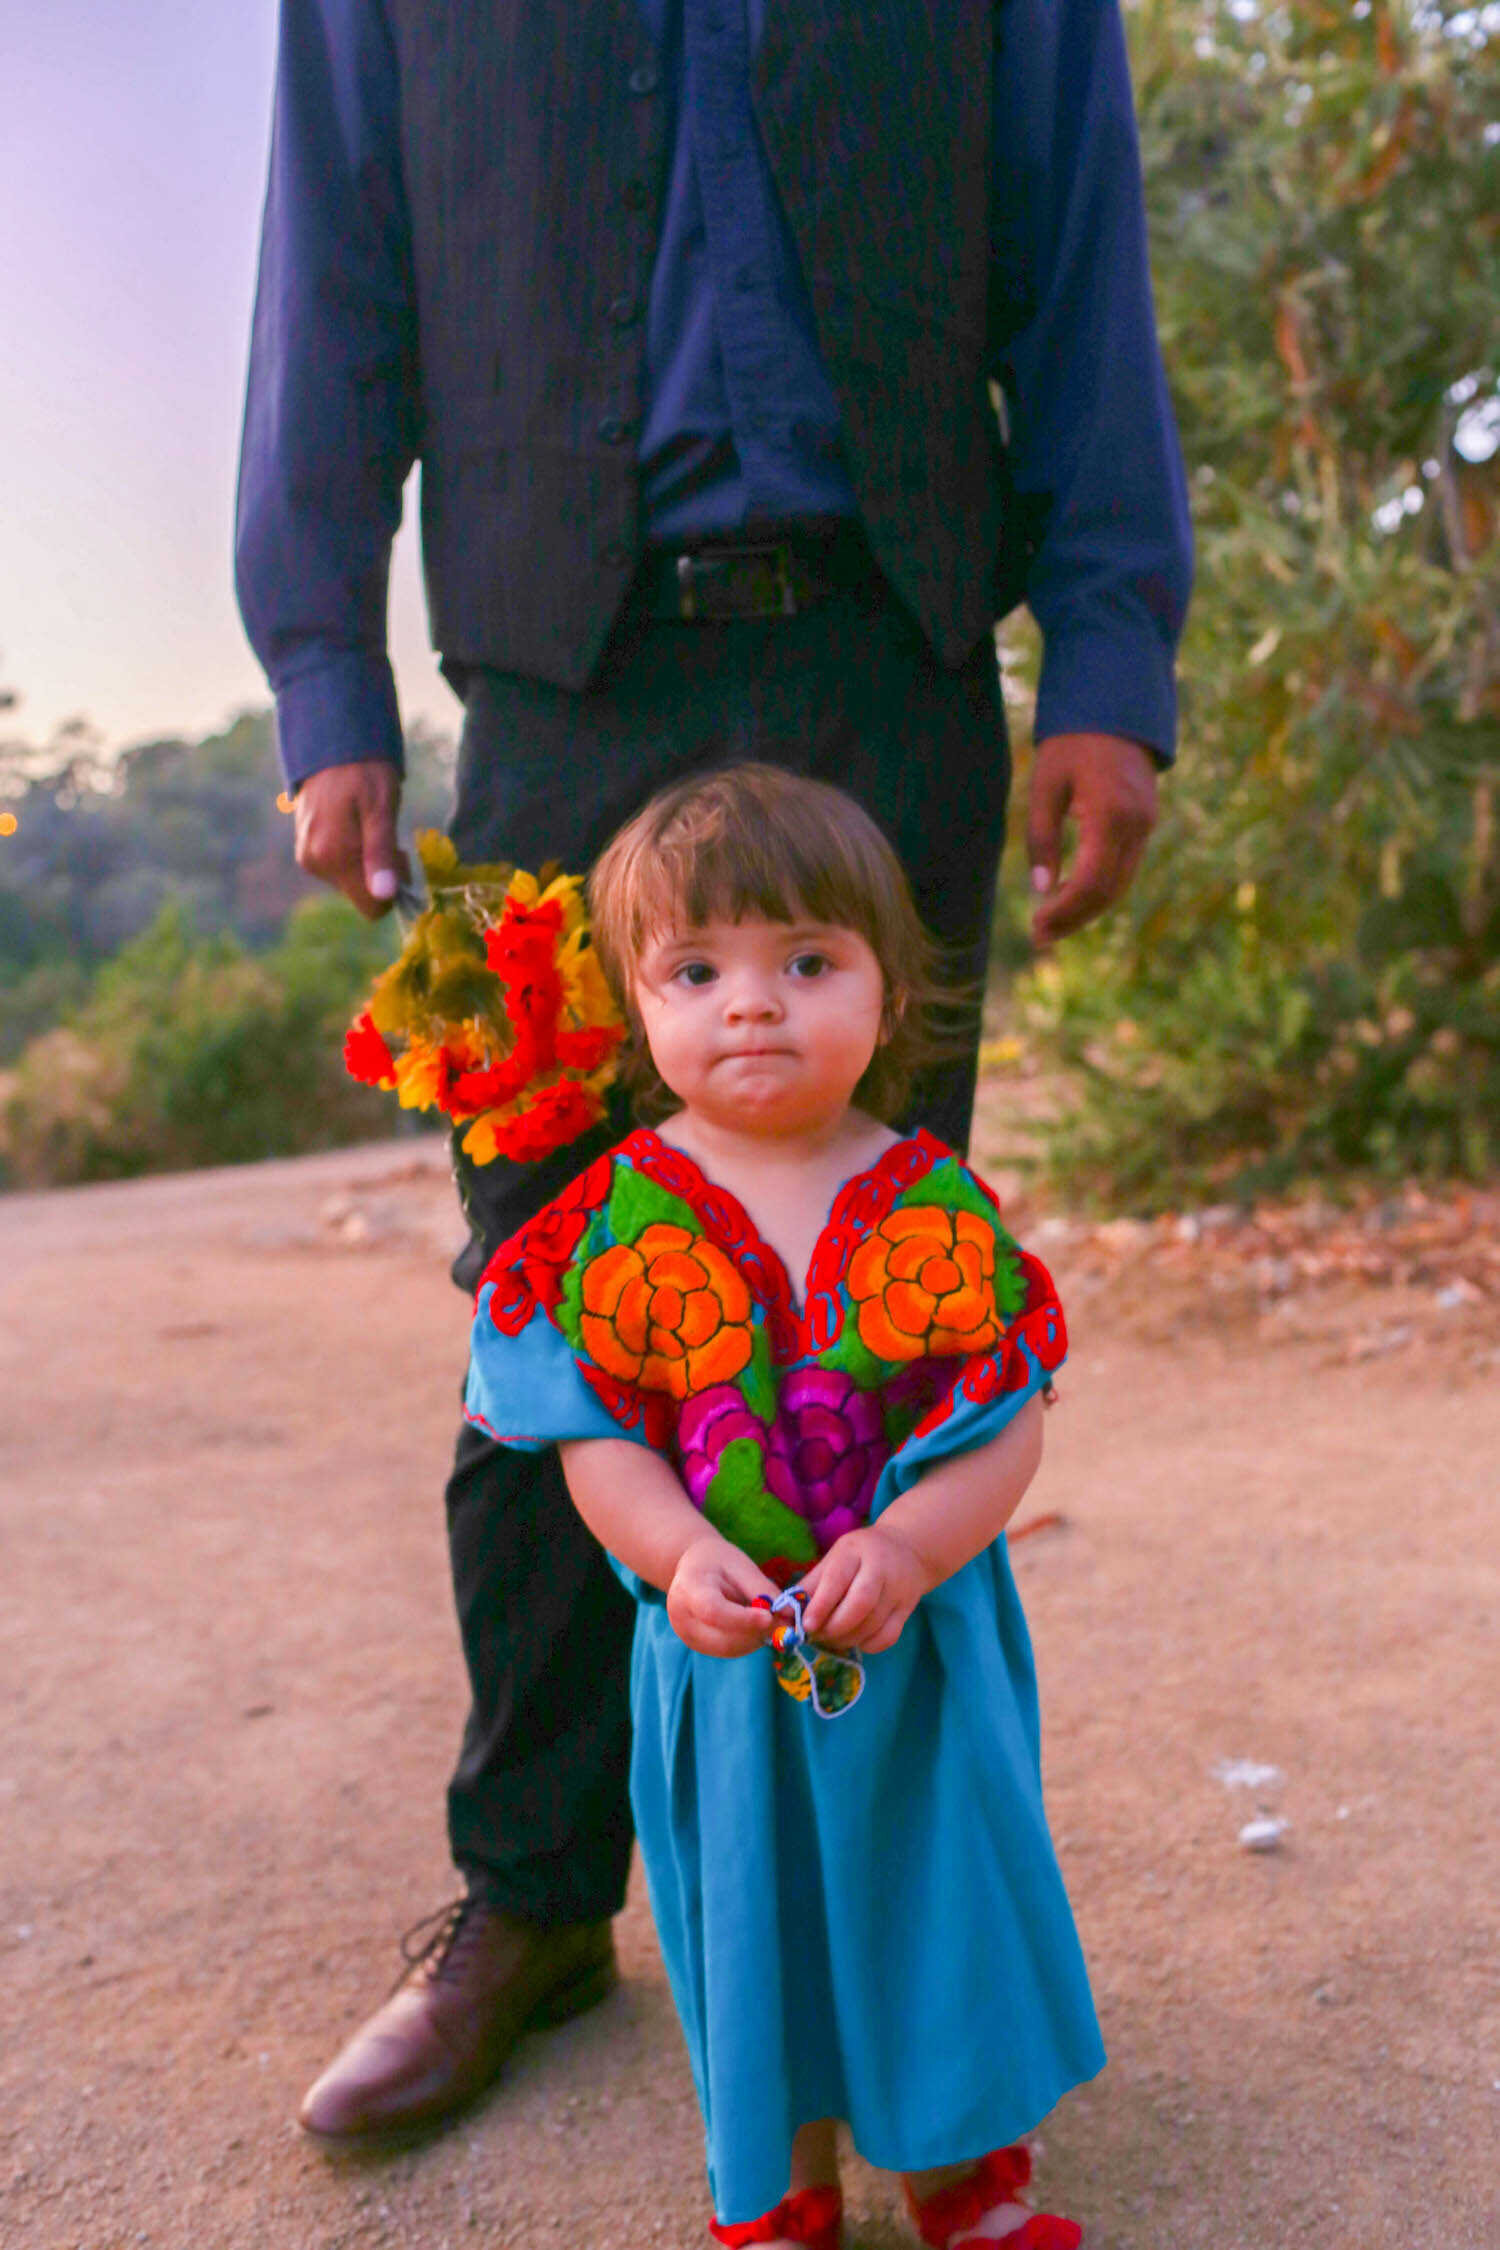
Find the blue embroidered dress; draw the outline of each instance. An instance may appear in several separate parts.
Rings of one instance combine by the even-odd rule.
[[[922,1601],[894,1648],[869,1658],[863,1696],[830,1724],[780,1690],[769,1652],[726,1661],[691,1652],[670,1627],[662,1595],[616,1563],[639,1603],[632,1672],[632,1797],[655,1919],[705,2118],[711,2191],[721,2221],[758,2218],[787,2192],[792,2134],[807,2119],[842,2116],[869,2163],[903,2172],[963,2160],[1019,2138],[1104,2059],[1080,1950],[1042,1808],[1036,1687],[1028,1635],[1002,1537]],[[940,1141],[918,1132],[843,1185],[819,1240],[799,1310],[785,1268],[736,1202],[679,1150],[644,1128],[603,1157],[491,1260],[477,1299],[466,1411],[501,1443],[530,1448],[572,1438],[625,1437],[664,1452],[707,1517],[784,1584],[851,1526],[873,1519],[932,1464],[989,1441],[1062,1362],[1066,1334],[1049,1276],[1006,1234],[989,1191]]]

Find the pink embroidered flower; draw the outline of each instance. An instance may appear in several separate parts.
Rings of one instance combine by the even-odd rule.
[[[783,1385],[777,1418],[772,1428],[766,1470],[767,1488],[809,1523],[822,1552],[842,1534],[864,1523],[881,1469],[889,1455],[878,1394],[859,1390],[843,1372],[812,1366],[791,1373]]]
[[[677,1429],[683,1481],[694,1504],[702,1508],[725,1447],[736,1439],[751,1439],[763,1450],[766,1436],[764,1424],[750,1411],[738,1386],[726,1382],[689,1395],[681,1409]]]

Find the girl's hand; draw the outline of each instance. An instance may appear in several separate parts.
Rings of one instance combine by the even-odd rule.
[[[913,1546],[878,1523],[845,1533],[799,1581],[810,1597],[802,1622],[807,1637],[829,1647],[877,1653],[894,1645],[913,1609],[934,1581]]]
[[[773,1621],[768,1611],[750,1606],[756,1596],[775,1597],[778,1589],[743,1552],[716,1532],[708,1531],[683,1549],[667,1591],[667,1612],[673,1628],[689,1648],[718,1658],[744,1655],[766,1643]]]

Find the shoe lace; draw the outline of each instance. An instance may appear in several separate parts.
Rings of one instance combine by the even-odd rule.
[[[464,1937],[475,1929],[484,1909],[472,1895],[465,1894],[444,1904],[411,1926],[399,1939],[403,1965],[392,1990],[419,1975],[433,1982],[454,1973],[456,1958],[462,1951]]]

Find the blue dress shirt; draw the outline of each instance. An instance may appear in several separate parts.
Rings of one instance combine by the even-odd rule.
[[[1038,740],[1060,732],[1107,731],[1147,743],[1165,760],[1176,738],[1173,656],[1186,594],[1189,549],[1186,498],[1152,315],[1138,156],[1123,34],[1115,0],[1005,0],[996,52],[993,254],[1014,291],[1014,323],[993,369],[1007,402],[1010,466],[1018,495],[1046,501],[1046,524],[1026,598],[1044,634],[1036,723]],[[243,509],[236,574],[249,636],[276,693],[280,751],[290,786],[327,766],[373,756],[401,764],[401,732],[383,625],[392,523],[385,479],[360,470],[372,451],[410,459],[410,402],[393,391],[388,446],[369,449],[342,474],[339,436],[351,381],[358,382],[371,354],[369,307],[410,301],[409,248],[403,237],[396,68],[379,0],[301,0],[283,8],[269,194],[261,250],[263,295],[300,316],[257,323],[249,374],[241,496],[273,491],[275,506]],[[750,65],[764,0],[638,0],[657,43],[668,93],[668,183],[647,309],[646,403],[639,447],[646,538],[675,544],[769,520],[853,513],[857,502],[839,451],[838,406],[817,348],[815,320],[750,103]],[[381,213],[379,271],[359,275],[363,306],[343,262],[350,233],[369,239],[371,205]],[[294,421],[305,441],[296,449],[328,465],[314,485],[299,486],[277,458],[280,433]]]
[[[751,59],[761,30],[763,0],[710,8],[698,0],[639,0],[662,59],[670,156],[663,217],[646,314],[647,407],[639,445],[644,529],[648,540],[677,543],[759,521],[854,514],[857,501],[839,453],[839,410],[818,351],[812,307],[755,120],[750,91]]]

